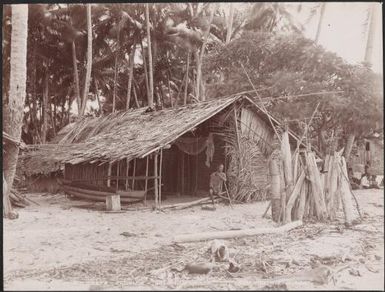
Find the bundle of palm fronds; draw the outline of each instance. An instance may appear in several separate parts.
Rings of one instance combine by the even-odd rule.
[[[257,141],[246,137],[240,137],[240,147],[228,146],[227,153],[231,158],[230,164],[228,172],[230,187],[230,191],[235,200],[244,202],[265,200],[267,195],[266,192],[266,188],[268,184],[268,179],[267,160],[260,148]]]
[[[212,122],[217,125],[217,132],[213,124],[212,129],[216,134],[221,136],[226,143],[226,147],[225,152],[230,162],[229,167],[227,171],[229,187],[229,191],[232,197],[236,201],[243,202],[265,200],[267,195],[266,189],[268,184],[267,153],[270,147],[261,135],[256,135],[254,130],[254,135],[250,135],[250,132],[241,133],[237,127],[240,121],[238,116],[236,123],[233,109]]]

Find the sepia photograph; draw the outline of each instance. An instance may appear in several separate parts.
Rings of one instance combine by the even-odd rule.
[[[3,291],[128,291],[163,290],[170,291],[343,290],[384,291],[384,155],[383,2],[260,2],[68,3],[2,4],[2,54],[3,286]]]

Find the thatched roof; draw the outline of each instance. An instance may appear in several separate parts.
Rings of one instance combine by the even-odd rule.
[[[95,118],[83,118],[72,125],[58,144],[30,145],[27,151],[22,155],[24,171],[27,175],[41,173],[47,173],[58,170],[61,164],[65,163],[76,164],[86,162],[97,164],[125,159],[142,158],[172,142],[184,134],[223,110],[238,100],[243,98],[247,99],[249,103],[254,105],[264,119],[267,120],[266,114],[250,99],[241,95],[236,95],[230,97],[193,104],[178,108],[172,108],[146,113],[143,108],[121,112],[116,112],[103,117]],[[294,134],[290,133],[293,139],[299,139]],[[274,119],[274,124],[279,125],[278,121]]]

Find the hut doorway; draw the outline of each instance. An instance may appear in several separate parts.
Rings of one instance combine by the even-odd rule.
[[[227,164],[225,160],[225,144],[219,136],[211,135],[211,138],[208,136],[183,137],[189,139],[189,141],[197,140],[196,144],[203,143],[208,139],[212,140],[213,151],[212,156],[209,155],[206,147],[198,153],[191,153],[195,151],[186,151],[180,144],[174,143],[169,150],[164,152],[163,157],[164,158],[162,181],[164,182],[162,190],[162,198],[166,199],[171,196],[180,197],[203,197],[208,196],[210,174],[216,170],[217,166],[222,162],[227,169]]]

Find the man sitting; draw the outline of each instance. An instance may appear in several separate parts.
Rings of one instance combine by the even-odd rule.
[[[218,195],[222,193],[222,187],[223,183],[227,181],[226,176],[227,175],[223,172],[224,166],[223,164],[219,164],[217,171],[211,174],[210,177],[210,189],[209,191],[210,197],[212,201],[213,206],[215,206],[214,199],[214,195]]]

